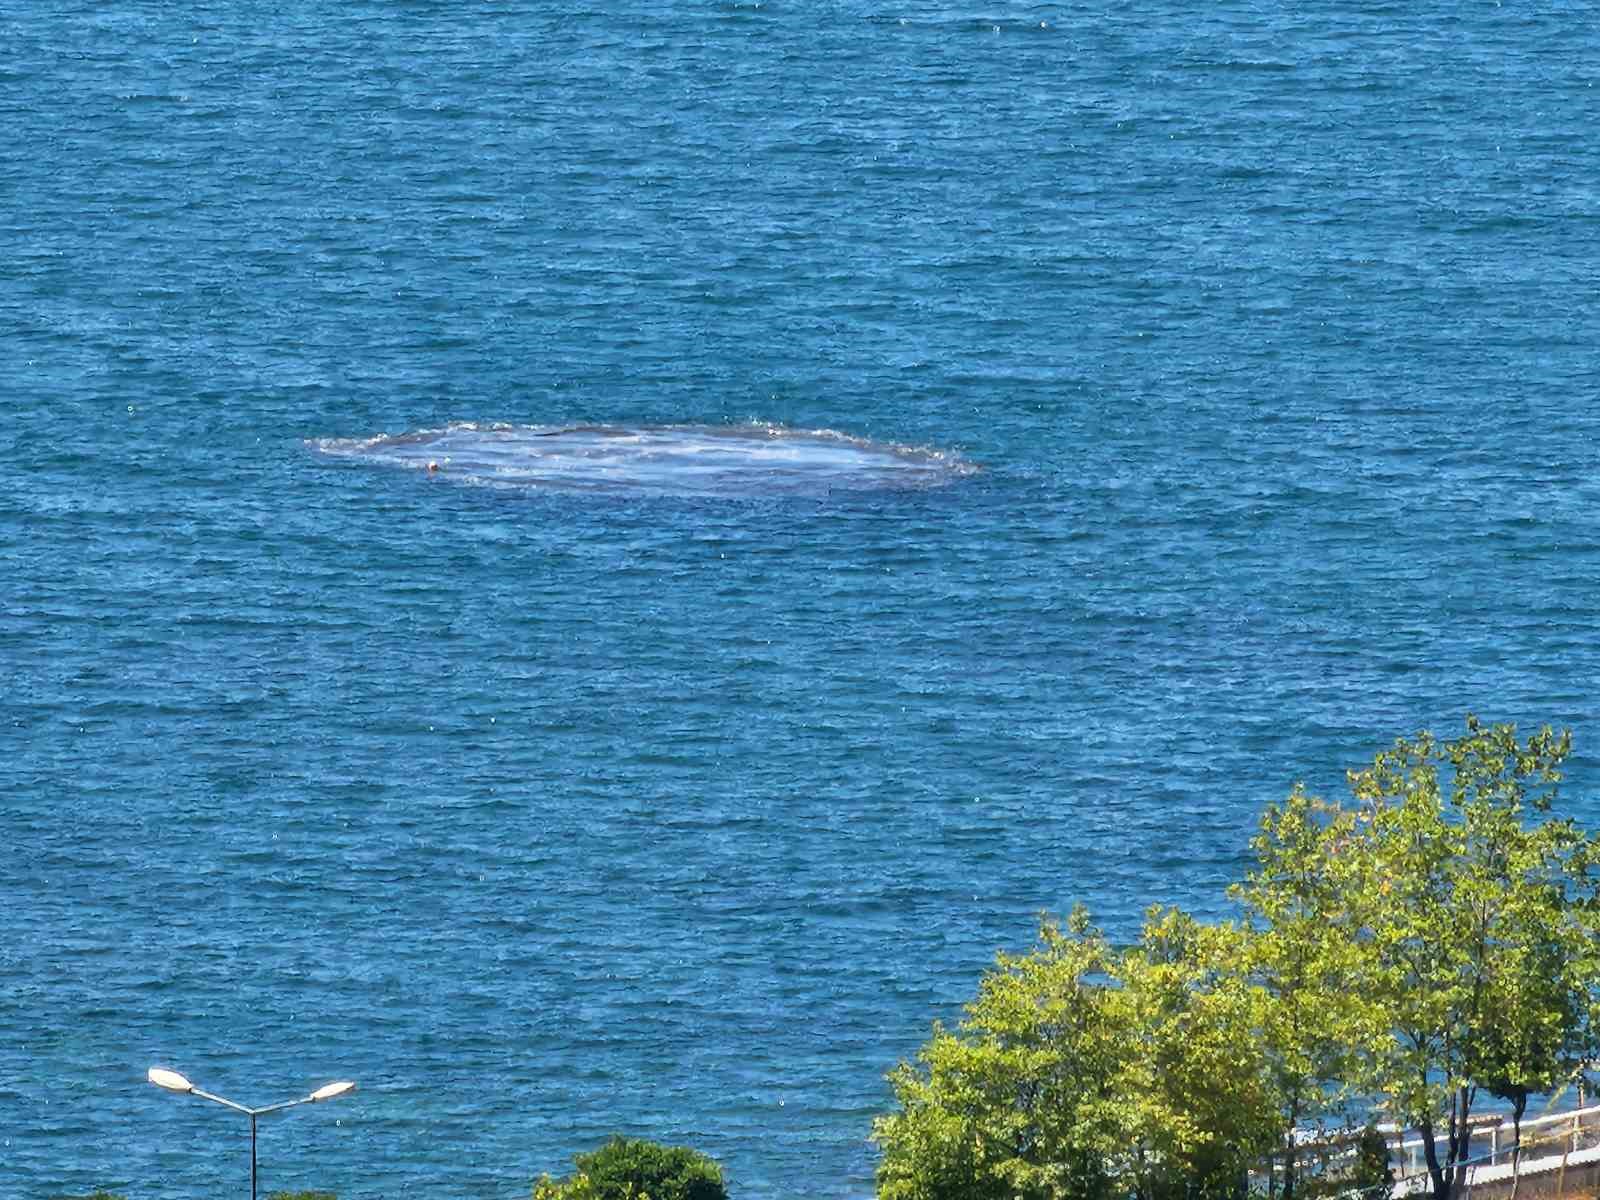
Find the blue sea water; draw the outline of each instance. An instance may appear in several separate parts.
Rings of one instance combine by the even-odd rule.
[[[1028,945],[1038,913],[1085,901],[1117,937],[1154,901],[1220,914],[1259,810],[1300,778],[1325,791],[1397,734],[1484,717],[1573,726],[1579,743],[1567,803],[1596,820],[1600,199],[1600,42],[1592,4],[1163,5],[626,0],[615,4],[0,2],[0,906],[0,1194],[34,1198],[107,1186],[141,1199],[238,1194],[249,1166],[244,1119],[144,1082],[157,1063],[243,1103],[268,1103],[347,1076],[355,1095],[261,1122],[261,1185],[362,1196],[512,1197],[614,1131],[697,1145],[725,1162],[737,1197],[860,1197],[871,1192],[870,1118],[889,1103],[881,1074],[960,1008],[996,948]]]

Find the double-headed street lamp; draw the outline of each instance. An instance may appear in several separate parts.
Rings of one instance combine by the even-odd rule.
[[[305,1104],[332,1099],[354,1090],[357,1084],[352,1081],[342,1081],[329,1083],[300,1098],[256,1108],[251,1108],[200,1089],[178,1072],[153,1066],[148,1073],[149,1082],[171,1091],[196,1095],[247,1115],[250,1121],[251,1167],[251,1200],[256,1200],[257,1176],[256,1141],[256,1120],[258,1116]]]

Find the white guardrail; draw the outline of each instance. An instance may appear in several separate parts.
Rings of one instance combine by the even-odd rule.
[[[1521,1124],[1522,1155],[1516,1171],[1522,1179],[1600,1160],[1600,1105],[1524,1119]],[[1472,1120],[1473,1131],[1463,1196],[1469,1196],[1474,1186],[1491,1184],[1510,1179],[1513,1172],[1514,1128],[1510,1116],[1491,1114]],[[1398,1177],[1392,1193],[1397,1198],[1425,1192],[1431,1186],[1423,1150],[1423,1140],[1420,1136],[1391,1143],[1391,1159]]]

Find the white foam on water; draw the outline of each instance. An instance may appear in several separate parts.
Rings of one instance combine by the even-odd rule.
[[[314,439],[307,444],[325,455],[425,471],[436,462],[439,478],[508,487],[695,495],[825,494],[832,491],[941,486],[973,473],[977,468],[956,456],[935,450],[865,440],[829,430],[798,430],[766,423],[732,426],[522,426],[463,422],[439,429],[355,439]]]

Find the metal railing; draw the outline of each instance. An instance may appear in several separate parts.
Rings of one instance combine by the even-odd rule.
[[[1522,1179],[1557,1172],[1557,1195],[1565,1193],[1565,1173],[1574,1155],[1581,1155],[1581,1162],[1600,1161],[1600,1105],[1523,1119],[1522,1126],[1522,1154],[1518,1157],[1514,1126],[1510,1117],[1491,1115],[1473,1121],[1472,1140],[1481,1147],[1483,1138],[1488,1138],[1488,1147],[1458,1164],[1467,1168],[1461,1191],[1462,1200],[1467,1200],[1475,1186],[1482,1187],[1508,1185],[1515,1173]],[[1390,1160],[1397,1160],[1397,1178],[1391,1192],[1394,1197],[1423,1194],[1431,1185],[1421,1138],[1402,1138],[1390,1148]]]
[[[1557,1172],[1556,1197],[1564,1196],[1568,1165],[1600,1163],[1600,1105],[1523,1119],[1521,1126],[1521,1155],[1515,1163],[1517,1144],[1511,1116],[1491,1113],[1472,1120],[1472,1147],[1483,1147],[1459,1165],[1466,1168],[1465,1180],[1458,1194],[1462,1200],[1469,1200],[1475,1186],[1497,1188],[1510,1183],[1514,1172],[1521,1179]],[[1405,1137],[1406,1130],[1380,1126],[1387,1139],[1394,1183],[1337,1193],[1338,1200],[1393,1200],[1422,1195],[1431,1189],[1422,1136]],[[1320,1161],[1322,1170],[1338,1172],[1342,1163],[1356,1156],[1354,1136],[1319,1142],[1308,1139],[1302,1148]],[[1254,1192],[1261,1193],[1259,1174]]]
[[[1529,1163],[1555,1157],[1564,1159],[1574,1153],[1600,1146],[1600,1105],[1522,1120],[1521,1126],[1523,1174],[1529,1174]],[[1473,1141],[1480,1145],[1486,1135],[1489,1140],[1489,1149],[1470,1156],[1463,1165],[1468,1167],[1466,1185],[1469,1190],[1474,1180],[1487,1174],[1489,1168],[1510,1167],[1516,1147],[1513,1122],[1509,1116],[1492,1115],[1473,1121]],[[1397,1159],[1399,1179],[1396,1190],[1413,1180],[1427,1178],[1423,1138],[1416,1137],[1399,1141],[1391,1150],[1391,1159]]]

